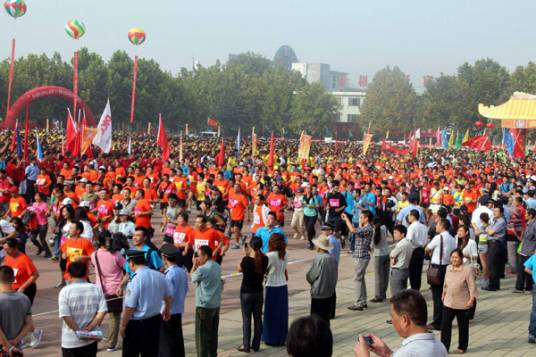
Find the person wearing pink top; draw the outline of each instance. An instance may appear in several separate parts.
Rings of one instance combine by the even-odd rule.
[[[43,193],[39,192],[35,194],[35,201],[28,209],[28,211],[32,212],[37,223],[37,227],[30,232],[30,240],[35,244],[38,249],[36,255],[40,255],[43,252],[45,252],[44,258],[50,258],[52,255],[49,247],[46,241],[46,237],[48,229],[48,217],[50,213],[49,207],[46,201],[46,198]]]
[[[109,331],[107,339],[107,351],[111,352],[116,350],[122,306],[122,300],[121,283],[124,273],[123,267],[125,264],[125,260],[119,249],[122,248],[115,243],[115,239],[109,231],[105,230],[99,234],[98,241],[99,248],[91,255],[91,263],[95,266],[96,284],[102,291],[107,301],[108,311],[110,318]]]

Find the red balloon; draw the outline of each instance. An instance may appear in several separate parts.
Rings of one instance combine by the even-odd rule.
[[[485,124],[481,121],[477,121],[473,124],[478,128],[482,128],[484,125]]]
[[[494,128],[495,124],[492,122],[488,122],[486,125],[486,127],[490,129]]]

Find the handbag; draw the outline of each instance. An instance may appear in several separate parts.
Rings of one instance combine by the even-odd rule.
[[[115,294],[105,294],[105,296],[107,307],[107,313],[118,313],[122,312],[123,308],[123,297]],[[97,270],[101,284],[104,286],[104,282],[99,263],[98,256],[98,249],[95,253],[95,259]]]
[[[434,265],[430,264],[428,269],[427,272],[427,280],[428,284],[436,286],[438,286],[442,285],[442,275],[441,266],[439,265]],[[443,254],[443,238],[441,234],[440,236],[440,263],[442,262]]]

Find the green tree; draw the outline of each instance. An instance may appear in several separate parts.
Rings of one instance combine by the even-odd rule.
[[[331,127],[337,118],[338,103],[335,97],[328,93],[320,83],[313,84],[308,84],[301,88],[293,97],[291,111],[291,120],[288,126],[295,135],[299,134],[303,129],[309,134],[317,136],[323,136],[325,127]]]
[[[442,75],[428,83],[426,90],[421,97],[422,104],[421,109],[421,117],[422,121],[419,126],[423,127],[432,128],[449,124],[453,124],[457,127],[462,128],[472,125],[463,118],[462,97],[461,89],[458,83],[456,76]]]
[[[367,127],[370,122],[374,132],[382,135],[388,130],[395,135],[401,135],[409,129],[414,127],[416,123],[415,115],[416,115],[417,96],[413,87],[406,76],[397,66],[392,68],[388,67],[376,73],[369,87],[366,98],[361,109],[360,122],[363,127]]]

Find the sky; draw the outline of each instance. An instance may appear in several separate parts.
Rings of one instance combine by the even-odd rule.
[[[354,82],[360,74],[367,74],[371,81],[375,72],[387,66],[397,65],[410,76],[417,91],[422,87],[422,77],[426,75],[453,74],[462,63],[488,57],[496,60],[510,70],[536,60],[534,16],[536,12],[536,0],[503,1],[491,0],[452,0],[448,1],[396,0],[332,0],[328,1],[310,0],[198,0],[194,1],[172,0],[27,0],[28,13],[15,21],[5,13],[0,15],[0,58],[7,58],[10,53],[10,40],[13,35],[17,38],[17,56],[33,53],[52,53],[57,51],[65,58],[72,55],[76,48],[85,46],[107,59],[118,49],[156,60],[163,69],[176,73],[181,67],[191,67],[193,57],[206,67],[219,60],[225,62],[230,54],[252,51],[271,59],[279,47],[284,44],[291,45],[301,62],[328,63],[335,70],[349,73],[349,79]],[[64,33],[65,22],[74,18],[82,20],[86,26],[86,35],[76,42]],[[141,27],[147,32],[147,42],[136,48],[128,42],[127,33],[131,27]]]

